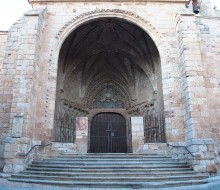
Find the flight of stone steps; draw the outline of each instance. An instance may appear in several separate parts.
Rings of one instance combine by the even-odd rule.
[[[197,173],[191,169],[192,168],[183,161],[176,160],[166,155],[150,154],[78,154],[74,155],[64,155],[48,158],[41,161],[35,161],[31,163],[25,171],[13,175],[8,179],[11,181],[33,183],[71,187],[85,187],[108,188],[156,188],[184,186],[195,185],[207,183],[207,175]]]

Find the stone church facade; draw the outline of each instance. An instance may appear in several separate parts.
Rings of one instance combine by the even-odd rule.
[[[7,173],[13,173],[23,170],[32,159],[39,159],[62,152],[67,153],[99,153],[106,152],[143,153],[154,152],[161,153],[168,152],[175,158],[186,159],[196,171],[215,173],[220,171],[220,30],[220,12],[211,8],[208,0],[189,2],[185,0],[111,1],[37,0],[29,0],[33,8],[14,24],[10,28],[8,32],[0,32],[0,167]],[[25,154],[35,145],[44,145],[50,144],[44,147],[38,147],[25,157]],[[192,12],[200,5],[200,12],[197,16]],[[107,123],[107,128],[103,128],[103,123]]]

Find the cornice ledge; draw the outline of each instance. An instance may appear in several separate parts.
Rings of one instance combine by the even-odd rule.
[[[24,16],[40,16],[38,15],[42,14],[42,12],[46,9],[44,8],[37,8],[39,9],[34,9],[30,10],[25,13],[24,12]]]
[[[27,1],[31,4],[38,3],[46,3],[44,4],[51,3],[56,3],[73,2],[132,2],[130,3],[135,2],[156,2],[154,3],[158,2],[171,3],[186,3],[189,1],[187,0],[135,0],[137,1],[133,0],[29,0]]]
[[[181,16],[195,16],[195,14],[193,13],[180,13]]]

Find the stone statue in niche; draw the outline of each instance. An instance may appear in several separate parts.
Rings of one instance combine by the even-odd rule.
[[[109,85],[105,87],[105,88],[98,92],[94,99],[93,104],[93,108],[103,108],[110,109],[121,108],[125,108],[125,106],[123,98],[121,94],[114,88],[110,85]]]

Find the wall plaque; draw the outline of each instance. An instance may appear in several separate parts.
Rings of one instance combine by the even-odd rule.
[[[20,138],[22,135],[22,128],[23,120],[23,116],[14,116],[13,120],[12,129],[12,137],[16,138]]]

